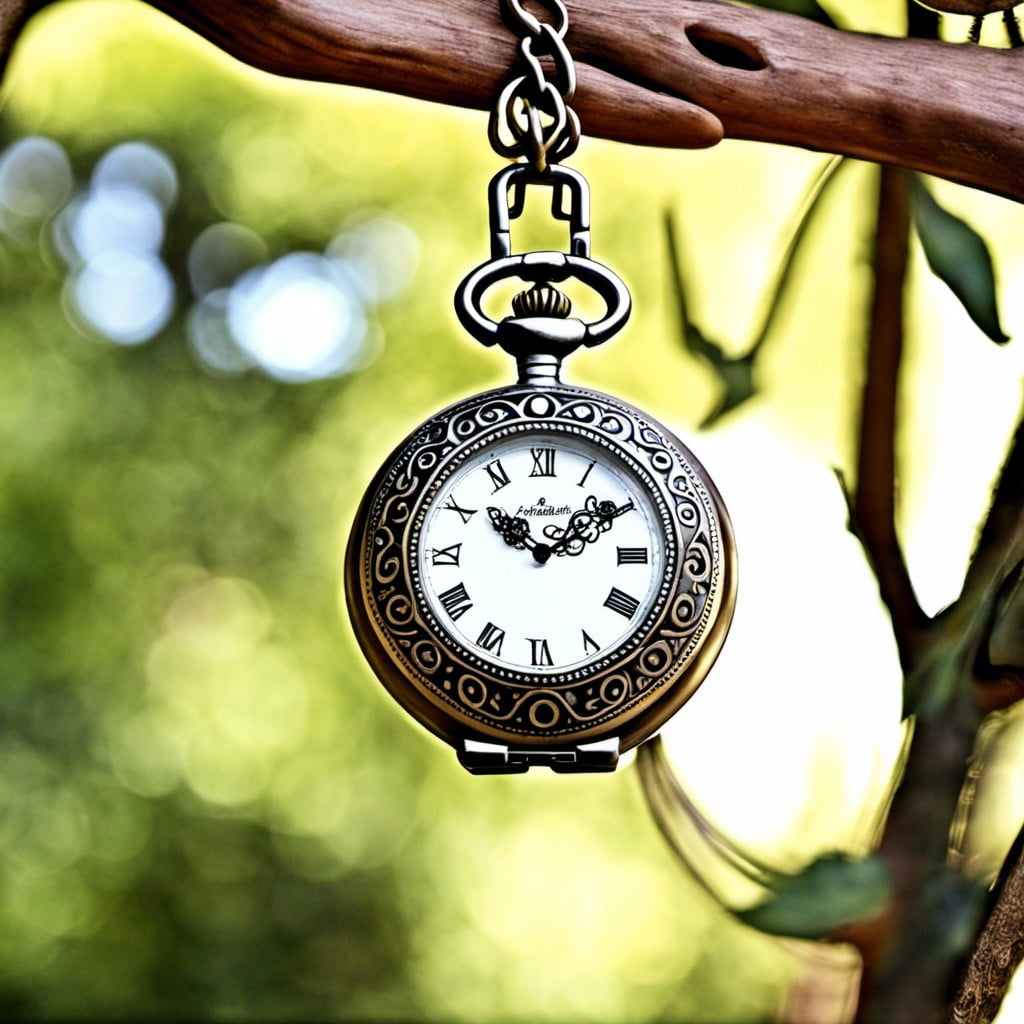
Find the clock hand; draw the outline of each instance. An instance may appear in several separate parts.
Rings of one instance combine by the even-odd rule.
[[[616,506],[613,501],[598,502],[595,496],[591,495],[586,499],[584,507],[572,514],[564,530],[554,526],[545,527],[544,534],[555,541],[550,548],[550,554],[575,556],[581,553],[588,543],[594,543],[602,533],[610,529],[612,520],[634,508],[634,504],[631,500],[620,506]]]
[[[518,549],[525,549],[530,551],[539,565],[547,562],[552,552],[552,548],[548,544],[536,541],[531,537],[527,520],[523,518],[509,516],[504,510],[494,507],[488,507],[487,512],[494,527],[508,545]]]

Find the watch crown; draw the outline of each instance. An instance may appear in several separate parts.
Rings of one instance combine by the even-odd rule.
[[[516,318],[539,317],[567,318],[571,310],[571,302],[565,294],[548,284],[537,282],[529,289],[516,294],[512,300],[512,308]]]

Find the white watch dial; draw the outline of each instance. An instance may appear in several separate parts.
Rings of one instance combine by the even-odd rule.
[[[462,646],[486,662],[513,670],[547,674],[569,671],[614,651],[640,626],[656,601],[663,579],[666,555],[658,515],[641,479],[599,445],[557,434],[531,435],[507,440],[464,462],[441,486],[425,515],[419,538],[418,568],[426,600],[436,619]]]

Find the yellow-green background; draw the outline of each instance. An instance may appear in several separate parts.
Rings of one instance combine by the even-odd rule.
[[[506,357],[478,348],[459,331],[449,297],[461,276],[487,255],[485,184],[500,163],[486,145],[484,117],[359,90],[283,81],[245,69],[142,4],[84,0],[45,11],[20,42],[3,89],[2,142],[40,133],[66,146],[81,182],[108,147],[131,138],[161,146],[177,164],[182,187],[164,252],[179,272],[192,239],[207,224],[229,219],[260,233],[272,254],[323,247],[353,213],[384,210],[416,232],[420,256],[412,285],[378,310],[382,348],[370,365],[339,379],[299,385],[205,373],[187,349],[182,316],[148,345],[124,349],[72,329],[59,299],[64,269],[51,248],[0,238],[0,1014],[29,1018],[751,1022],[772,1018],[796,969],[790,952],[733,922],[684,872],[655,830],[631,765],[612,777],[468,778],[445,747],[406,720],[359,658],[340,594],[340,563],[352,512],[374,468],[411,428],[446,402],[511,378]],[[865,849],[899,740],[899,680],[881,608],[844,520],[830,466],[850,466],[870,266],[872,171],[846,170],[800,256],[799,277],[760,364],[761,394],[703,439],[694,432],[716,397],[716,381],[679,344],[662,219],[672,209],[685,239],[694,317],[738,354],[752,335],[788,226],[822,155],[733,142],[701,154],[635,149],[586,140],[573,162],[592,185],[594,253],[629,282],[636,312],[622,338],[573,360],[570,379],[624,396],[694,440],[732,504],[753,595],[721,664],[667,736],[676,766],[706,811],[752,852],[787,867],[832,848]],[[998,350],[973,327],[915,249],[902,434],[901,525],[921,600],[931,612],[951,601],[1020,399],[1021,344]],[[1005,330],[1024,329],[1024,212],[1007,201],[942,185],[938,193],[993,243]],[[1004,764],[985,801],[974,854],[987,871],[1020,818],[1020,776]],[[845,12],[844,25],[894,31],[900,19],[881,2]]]

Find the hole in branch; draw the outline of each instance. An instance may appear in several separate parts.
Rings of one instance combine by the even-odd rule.
[[[702,25],[692,25],[685,28],[685,33],[690,42],[699,53],[720,66],[747,71],[759,71],[766,67],[767,63],[756,49],[747,41],[723,33],[718,29]]]

